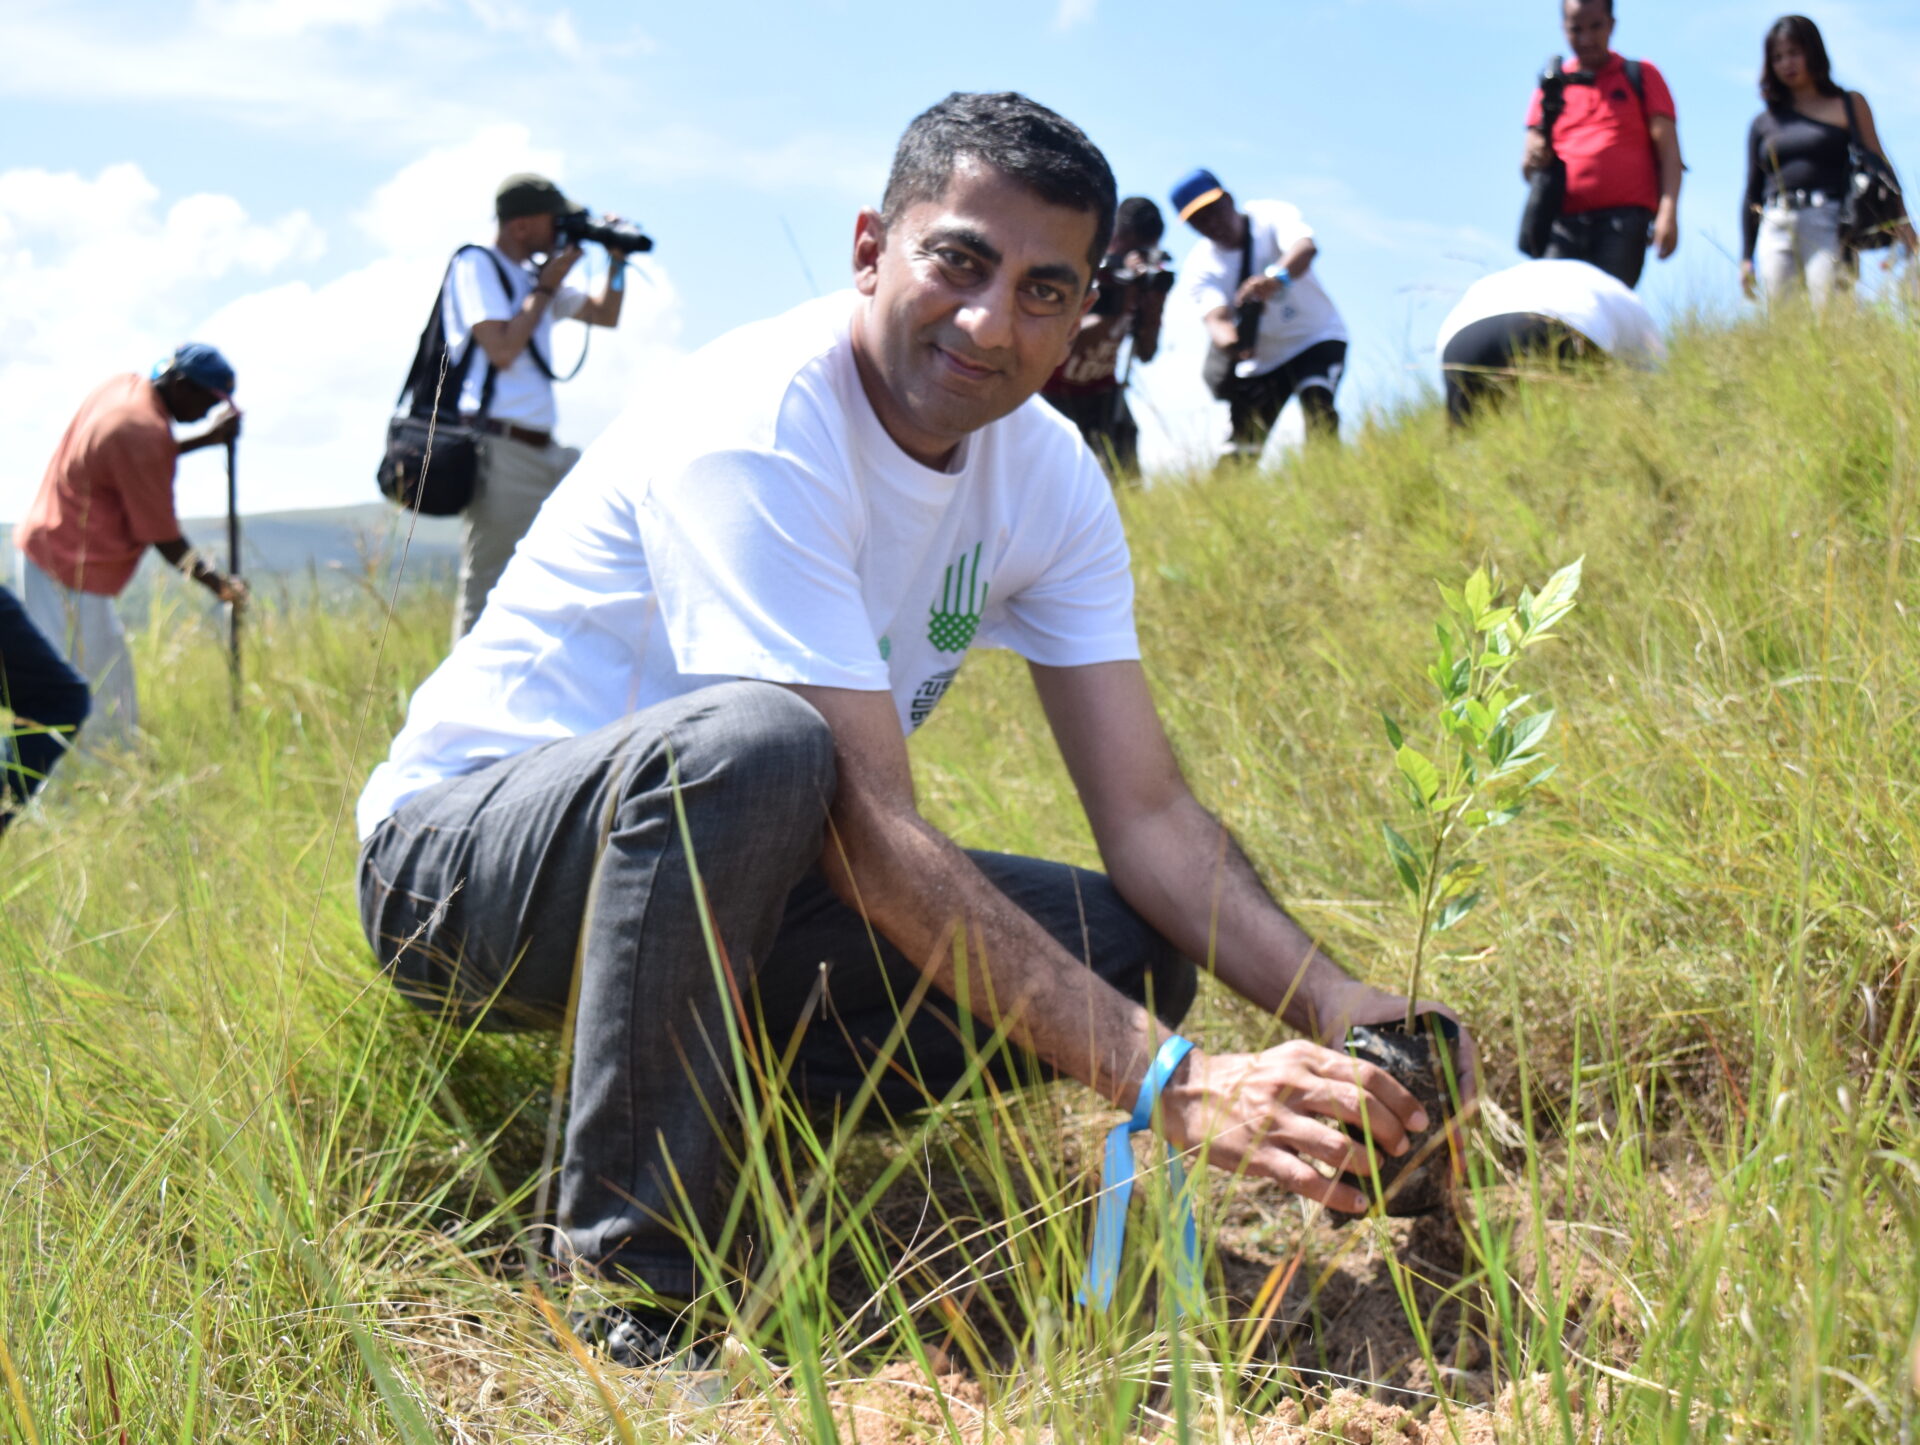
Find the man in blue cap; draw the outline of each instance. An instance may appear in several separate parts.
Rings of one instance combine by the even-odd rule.
[[[1334,398],[1345,365],[1348,337],[1341,316],[1311,270],[1318,251],[1314,235],[1295,206],[1279,201],[1250,201],[1241,208],[1211,171],[1198,168],[1172,189],[1173,208],[1202,238],[1181,266],[1179,288],[1198,306],[1211,345],[1203,375],[1214,397],[1229,404],[1232,437],[1225,460],[1257,461],[1287,399],[1299,395],[1309,437],[1337,438],[1339,421]]]
[[[148,546],[227,603],[243,606],[248,593],[242,582],[211,567],[183,538],[172,498],[176,460],[181,453],[225,443],[239,434],[239,412],[231,407],[235,371],[215,347],[187,342],[154,366],[147,376],[127,372],[109,379],[89,394],[65,432],[24,520],[16,531],[18,592],[27,614],[68,663],[89,679],[96,698],[89,742],[129,741],[139,721],[132,668],[114,599],[128,586]],[[175,440],[173,424],[199,422],[223,405],[230,414],[205,433],[186,442]]]

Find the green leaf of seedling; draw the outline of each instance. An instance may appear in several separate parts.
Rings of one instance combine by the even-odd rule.
[[[1516,607],[1516,614],[1522,626],[1526,631],[1531,632],[1535,626],[1534,595],[1530,589],[1523,586]]]
[[[1466,613],[1471,621],[1477,621],[1488,610],[1493,594],[1491,580],[1484,566],[1475,570],[1466,583],[1462,596]]]
[[[1555,717],[1555,711],[1550,708],[1525,718],[1513,725],[1512,734],[1511,756],[1518,758],[1534,751],[1549,729]]]
[[[1487,704],[1477,699],[1468,698],[1464,701],[1463,708],[1466,718],[1473,728],[1477,745],[1484,746],[1487,735],[1492,731],[1498,720]]]
[[[1526,783],[1523,792],[1529,792],[1539,787],[1548,781],[1559,770],[1559,764],[1555,763],[1547,767],[1541,772]]]
[[[1435,925],[1435,932],[1444,932],[1458,924],[1481,900],[1483,896],[1482,892],[1477,891],[1448,901],[1442,909]]]
[[[1456,662],[1446,685],[1443,689],[1449,701],[1465,696],[1470,691],[1472,676],[1472,660],[1468,657],[1461,657]]]
[[[1393,718],[1383,710],[1381,716],[1390,745],[1396,751],[1405,745],[1404,735],[1401,728]]]
[[[1514,695],[1504,690],[1498,690],[1489,698],[1488,705],[1495,714],[1497,722],[1509,722],[1513,713],[1533,700],[1533,694]]]
[[[1432,801],[1439,791],[1441,779],[1436,765],[1422,753],[1410,746],[1403,746],[1396,752],[1396,762],[1401,773],[1418,793],[1420,802],[1424,807],[1431,807]]]
[[[1514,655],[1514,647],[1512,639],[1504,629],[1488,634],[1488,649],[1490,654],[1509,659]]]
[[[1523,812],[1522,807],[1516,804],[1496,809],[1490,809],[1484,815],[1484,825],[1488,827],[1500,827],[1512,822]]]
[[[1409,842],[1396,830],[1389,825],[1382,824],[1383,833],[1387,846],[1390,860],[1400,881],[1411,896],[1418,898],[1422,890],[1422,860]]]
[[[1505,629],[1507,625],[1515,616],[1514,608],[1497,608],[1486,613],[1476,619],[1476,628],[1483,633],[1488,633],[1498,629]]]
[[[1543,586],[1534,600],[1533,611],[1537,628],[1544,630],[1572,610],[1582,579],[1584,556],[1554,574]]]
[[[1468,795],[1464,793],[1455,793],[1445,797],[1433,799],[1428,805],[1431,812],[1442,813],[1464,801]]]
[[[1512,731],[1508,724],[1502,723],[1490,731],[1486,743],[1486,753],[1496,768],[1505,763],[1512,750]]]

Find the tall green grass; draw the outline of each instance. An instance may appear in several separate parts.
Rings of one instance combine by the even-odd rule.
[[[1076,1089],[1008,1095],[977,1081],[925,1116],[811,1119],[777,1088],[785,1040],[741,1038],[744,1194],[732,1251],[707,1255],[711,1301],[741,1340],[726,1404],[608,1368],[548,1338],[569,1291],[520,1269],[562,1061],[550,1039],[452,1036],[392,1000],[354,920],[351,802],[445,638],[445,603],[409,589],[389,619],[377,577],[359,598],[266,611],[253,628],[244,706],[229,713],[222,652],[180,595],[163,596],[135,642],[151,743],[138,758],[79,761],[0,850],[0,1434],[10,1441],[635,1440],[682,1434],[852,1439],[886,1410],[931,1439],[1002,1430],[1111,1441],[1164,1423],[1186,1439],[1309,1414],[1337,1374],[1421,1414],[1522,1381],[1540,1407],[1505,1426],[1513,1439],[1880,1441],[1913,1437],[1908,1361],[1920,1332],[1920,1158],[1914,1118],[1919,598],[1909,533],[1920,514],[1920,331],[1877,314],[1814,328],[1691,333],[1662,375],[1544,379],[1467,439],[1421,407],[1267,476],[1159,487],[1125,498],[1150,672],[1187,771],[1294,907],[1354,969],[1393,985],[1411,940],[1376,828],[1393,807],[1377,713],[1411,711],[1435,600],[1431,582],[1491,555],[1515,578],[1587,555],[1581,610],[1532,678],[1559,710],[1563,766],[1532,825],[1492,855],[1499,904],[1461,930],[1472,946],[1429,973],[1480,1036],[1491,1118],[1476,1136],[1464,1247],[1436,1265],[1430,1239],[1372,1223],[1337,1232],[1266,1188],[1213,1178],[1200,1202],[1214,1299],[1182,1320],[1157,1288],[1165,1179],[1152,1173],[1119,1305],[1102,1317],[1074,1305],[1099,1109]],[[1097,861],[1018,664],[982,655],[914,745],[925,808],[961,842]],[[1188,1031],[1215,1047],[1275,1039],[1272,1023],[1209,989]],[[1364,1308],[1384,1308],[1370,1361],[1334,1344]],[[1470,1438],[1485,1420],[1439,1411],[1430,1439]]]

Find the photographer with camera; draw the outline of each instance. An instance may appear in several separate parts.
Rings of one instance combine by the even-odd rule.
[[[569,202],[551,180],[528,173],[507,177],[495,195],[498,229],[491,247],[464,246],[451,263],[441,300],[446,355],[459,359],[470,339],[480,354],[464,367],[458,411],[481,434],[471,498],[464,509],[454,639],[470,630],[511,554],[545,500],[579,457],[578,450],[556,444],[550,333],[555,318],[611,328],[619,322],[624,292],[624,266],[629,252],[651,249],[646,236],[610,216],[598,224]],[[582,253],[581,242],[591,240],[605,247],[609,264],[607,280],[596,297],[564,283]]]
[[[1673,97],[1660,71],[1649,62],[1625,59],[1610,48],[1615,26],[1613,0],[1563,0],[1563,28],[1573,56],[1545,74],[1531,101],[1522,174],[1527,181],[1564,163],[1566,184],[1543,252],[1544,258],[1588,261],[1633,288],[1642,274],[1650,236],[1662,261],[1672,257],[1679,243],[1677,211],[1683,173]]]
[[[1165,224],[1158,208],[1148,197],[1129,197],[1119,204],[1113,238],[1097,276],[1098,291],[1092,309],[1083,316],[1071,352],[1042,389],[1041,397],[1074,422],[1111,480],[1117,482],[1138,477],[1138,429],[1126,400],[1127,379],[1118,373],[1121,344],[1130,343],[1129,362],[1151,363],[1157,350],[1166,298],[1175,277],[1160,246]]]
[[[1299,395],[1309,439],[1338,440],[1339,422],[1334,399],[1345,364],[1348,338],[1343,319],[1310,270],[1318,253],[1314,234],[1296,207],[1280,201],[1250,201],[1241,209],[1210,170],[1198,169],[1173,188],[1172,201],[1180,217],[1204,237],[1180,267],[1180,286],[1200,312],[1212,345],[1202,373],[1213,396],[1229,404],[1232,438],[1221,462],[1257,462],[1288,398]]]

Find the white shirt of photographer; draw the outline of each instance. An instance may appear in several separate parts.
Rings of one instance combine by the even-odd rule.
[[[1312,269],[1266,303],[1253,359],[1239,364],[1239,374],[1247,376],[1267,374],[1316,344],[1349,339],[1344,322]],[[1182,262],[1177,285],[1201,316],[1221,307],[1234,310],[1242,263],[1241,247],[1223,248],[1203,238]],[[1293,247],[1315,235],[1296,206],[1280,201],[1258,200],[1239,204],[1252,226],[1253,238],[1250,275],[1259,275]]]
[[[908,457],[882,428],[860,382],[847,337],[856,297],[845,291],[723,336],[688,359],[665,385],[642,396],[589,449],[544,505],[471,630],[413,697],[404,727],[360,798],[357,817],[363,839],[414,792],[550,741],[587,734],[631,712],[721,681],[741,678],[891,693],[904,734],[919,727],[950,687],[970,646],[1006,647],[1043,666],[1075,666],[1138,658],[1129,554],[1110,486],[1073,424],[1037,398],[966,438],[945,472]]]
[[[492,247],[477,246],[464,249],[453,261],[441,307],[448,354],[458,361],[477,321],[511,321],[536,283],[534,272]],[[499,375],[487,414],[493,419],[539,431],[553,432],[557,416],[552,384],[541,372],[526,349]],[[563,284],[543,312],[532,334],[532,343],[551,364],[551,323],[575,317],[588,299],[583,291]],[[476,355],[466,375],[458,410],[469,415],[478,411],[490,363],[483,352]],[[499,272],[483,252],[490,252],[506,273],[509,289],[502,287]]]

